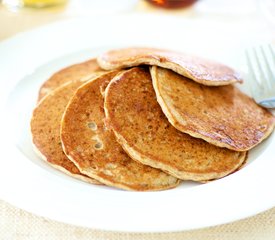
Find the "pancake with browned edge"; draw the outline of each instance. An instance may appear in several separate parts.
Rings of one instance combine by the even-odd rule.
[[[178,178],[186,180],[202,181],[220,178],[227,175],[240,167],[245,160],[246,152],[237,152],[223,148],[219,148],[200,139],[194,138],[187,134],[180,132],[169,123],[166,117],[163,113],[156,99],[149,70],[140,68],[133,68],[120,74],[113,79],[108,86],[105,92],[105,103],[104,107],[108,123],[113,130],[119,142],[132,158],[144,164],[161,169]]]
[[[151,67],[151,75],[153,80],[153,84],[157,97],[157,99],[164,113],[172,125],[182,132],[187,133],[194,137],[203,139],[208,142],[217,146],[224,147],[237,151],[246,151],[254,147],[270,135],[274,128],[275,122],[275,118],[268,110],[263,108],[256,104],[254,100],[243,93],[236,87],[232,85],[212,87],[201,85],[172,71],[163,68],[155,67]]]
[[[31,121],[31,128],[32,138],[35,149],[43,159],[54,167],[69,175],[87,182],[95,184],[99,184],[99,182],[95,180],[80,173],[80,172],[73,162],[68,159],[64,153],[62,149],[60,137],[60,128],[62,116],[68,102],[70,98],[74,92],[83,82],[79,81],[73,81],[61,86],[52,92],[42,99],[33,112],[33,115]]]
[[[229,67],[219,63],[201,58],[182,53],[167,50],[151,48],[142,48],[135,47],[131,48],[127,48],[109,51],[101,55],[97,59],[101,68],[108,70],[119,69],[141,65],[154,65],[169,69],[170,69],[201,84],[213,86],[222,85],[226,85],[237,82],[242,82],[239,74]]]
[[[159,190],[173,188],[179,184],[179,180],[157,169],[146,166],[131,159],[117,142],[113,133],[105,124],[104,103],[104,91],[108,83],[118,72],[112,72],[101,76],[85,84],[78,89],[68,105],[62,120],[61,137],[64,151],[69,158],[76,164],[82,173],[94,178],[107,185],[128,190],[136,190],[140,191]]]
[[[69,66],[57,72],[51,76],[48,80],[44,82],[39,91],[38,101],[42,99],[43,97],[56,88],[69,81],[73,81],[83,79],[81,80],[86,80],[96,76],[103,72],[103,68],[102,70],[97,63],[96,59],[92,59],[87,61]]]

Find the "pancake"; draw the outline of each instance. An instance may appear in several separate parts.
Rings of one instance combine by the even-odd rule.
[[[152,168],[136,162],[127,155],[116,140],[112,131],[107,129],[104,122],[105,116],[103,107],[104,105],[104,91],[108,83],[118,72],[112,72],[101,76],[87,83],[79,88],[72,99],[71,99],[63,116],[61,132],[61,137],[64,151],[71,160],[77,165],[81,172],[107,185],[128,190],[136,190],[140,191],[159,190],[173,188],[179,184],[179,180],[157,169]]]
[[[187,134],[180,132],[169,123],[158,104],[152,84],[150,73],[148,69],[133,68],[121,74],[120,74],[111,81],[105,92],[105,103],[104,108],[109,126],[113,129],[118,141],[132,158],[142,163],[162,170],[176,177],[184,180],[203,181],[220,178],[227,175],[237,169],[245,160],[246,152],[237,152],[223,148],[219,148],[200,139],[194,138]]]
[[[233,85],[212,87],[201,85],[184,77],[164,68],[152,67],[151,74],[153,80],[153,84],[157,97],[157,99],[163,111],[170,122],[175,128],[194,137],[203,139],[208,142],[217,146],[224,147],[237,151],[246,151],[254,147],[270,135],[274,128],[275,122],[274,116],[267,110],[256,104],[254,100],[243,93]]]
[[[237,82],[242,82],[239,74],[229,67],[219,63],[190,55],[166,50],[151,48],[123,48],[125,49],[114,50],[104,53],[97,58],[100,67],[107,70],[120,69],[144,64],[149,65],[154,65],[173,70],[179,74],[189,78],[204,85],[214,86],[225,85]]]
[[[74,92],[83,82],[79,81],[75,81],[73,82],[69,82],[61,86],[52,92],[42,99],[33,112],[33,115],[31,121],[31,130],[33,143],[36,151],[44,160],[54,167],[67,174],[74,177],[85,181],[90,183],[97,184],[101,184],[95,180],[80,173],[76,166],[67,158],[62,149],[60,137],[60,128],[62,116],[66,106]]]
[[[56,73],[52,76],[45,82],[44,82],[39,91],[38,101],[42,99],[43,97],[56,88],[69,81],[82,79],[85,80],[92,78],[103,72],[103,71],[99,66],[96,61],[96,59],[92,59],[81,63],[72,65],[61,70]]]

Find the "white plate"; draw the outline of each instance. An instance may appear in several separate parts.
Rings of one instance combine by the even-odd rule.
[[[250,153],[248,165],[241,170],[225,178],[206,184],[196,184],[186,183],[175,189],[158,192],[129,192],[101,186],[90,185],[67,176],[50,167],[36,156],[32,150],[29,129],[29,122],[32,110],[35,105],[38,89],[41,83],[47,79],[50,75],[64,66],[90,58],[107,49],[119,46],[141,45],[161,47],[190,52],[222,61],[243,71],[240,50],[250,42],[255,31],[251,28],[243,32],[243,25],[238,28],[229,24],[225,25],[167,17],[144,15],[124,15],[126,16],[93,17],[86,19],[76,19],[52,24],[17,36],[0,44],[0,96],[1,118],[0,141],[1,145],[0,172],[0,197],[9,202],[30,212],[63,222],[99,229],[124,231],[149,232],[177,231],[198,228],[220,224],[250,216],[275,206],[274,175],[275,163],[274,159],[275,139],[274,134]],[[268,34],[254,35],[253,41],[260,41],[268,38]]]

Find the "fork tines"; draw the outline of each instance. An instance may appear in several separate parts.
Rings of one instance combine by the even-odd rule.
[[[264,45],[246,50],[246,56],[249,72],[250,81],[249,83],[251,87],[251,93],[256,102],[264,107],[269,108],[275,108],[275,54],[274,49],[271,44],[267,44],[269,45]]]

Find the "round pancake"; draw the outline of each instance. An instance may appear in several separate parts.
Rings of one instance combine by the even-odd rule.
[[[35,149],[43,159],[54,167],[66,173],[67,174],[90,183],[96,184],[100,184],[99,182],[80,173],[76,166],[67,158],[62,149],[60,137],[60,128],[62,116],[68,102],[70,98],[74,92],[83,82],[79,81],[73,81],[61,86],[52,92],[42,99],[33,112],[31,123],[31,128],[32,138]]]
[[[166,116],[172,125],[182,132],[187,133],[194,137],[203,139],[208,142],[217,146],[224,147],[237,151],[246,151],[252,148],[269,136],[273,129],[275,124],[275,118],[269,111],[256,104],[255,101],[243,93],[233,85],[213,87],[203,86],[171,71],[166,69],[155,67],[151,67],[151,73],[154,89],[156,93],[158,102]]]
[[[161,169],[180,179],[187,180],[202,181],[216,179],[227,175],[237,169],[245,160],[246,152],[237,152],[223,148],[219,148],[200,139],[194,138],[187,134],[180,132],[170,124],[161,109],[157,101],[153,87],[149,70],[138,68],[133,68],[119,75],[112,80],[108,86],[105,93],[105,111],[108,123],[113,130],[118,140],[129,155],[134,159],[150,166]]]
[[[61,137],[64,151],[71,160],[77,165],[81,172],[102,182],[107,185],[129,190],[136,190],[140,191],[157,190],[172,188],[179,184],[179,180],[157,169],[152,168],[136,162],[127,155],[116,140],[112,131],[107,129],[104,122],[105,116],[103,107],[104,105],[104,91],[108,83],[118,72],[112,72],[101,76],[87,83],[79,88],[72,99],[71,99],[63,116],[61,132]]]
[[[92,78],[103,72],[103,71],[99,66],[97,63],[96,59],[92,59],[87,61],[69,66],[59,71],[52,76],[45,82],[44,82],[39,91],[38,101],[40,100],[46,95],[53,90],[65,83],[69,81],[76,80],[81,80],[79,79],[86,80]]]
[[[101,68],[108,70],[119,69],[145,64],[148,65],[155,65],[172,70],[199,83],[211,86],[226,85],[237,82],[242,82],[239,74],[229,67],[219,63],[201,58],[181,53],[166,50],[151,48],[124,48],[126,49],[113,50],[100,55],[97,60]]]

